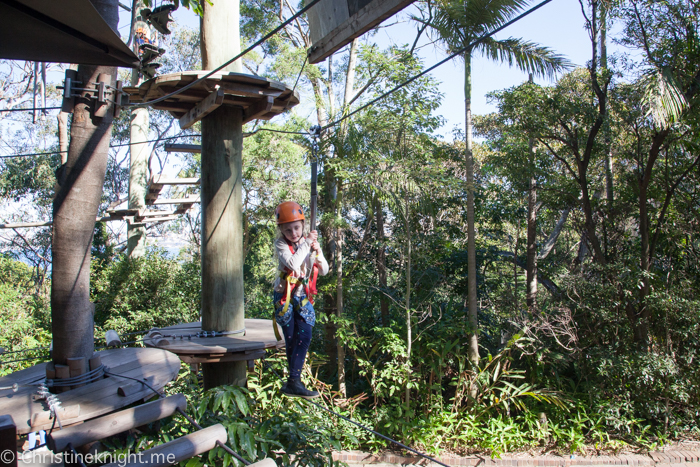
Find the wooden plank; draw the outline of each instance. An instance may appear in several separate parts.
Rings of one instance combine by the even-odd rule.
[[[201,153],[201,144],[165,144],[163,149],[167,152],[175,152],[196,153]]]
[[[276,97],[282,94],[283,90],[275,88],[263,87],[251,85],[247,85],[238,83],[222,83],[222,88],[225,89],[226,93],[236,96],[259,98],[267,97],[269,96]]]
[[[134,462],[123,462],[107,464],[103,467],[166,467],[194,457],[210,450],[214,448],[218,442],[225,443],[227,440],[227,432],[225,427],[221,424],[217,424],[198,431],[148,450],[144,451],[137,456],[129,456],[129,459],[139,459]]]
[[[154,377],[152,385],[159,390],[176,376],[180,367],[180,360],[173,354],[159,349],[125,348],[98,352],[104,364],[112,372],[141,379],[148,377]],[[120,397],[117,393],[117,387],[131,380],[115,377],[109,377],[58,395],[63,407],[67,409],[80,405],[80,416],[62,421],[64,426],[97,417],[106,414],[151,395],[152,391],[147,388],[128,397]],[[16,394],[10,390],[0,392],[0,413],[6,413],[12,417],[20,433],[51,428],[51,423],[31,427],[30,422],[32,412],[44,412],[44,401],[33,401],[37,386],[22,386]],[[14,381],[23,384],[38,384],[45,375],[46,364],[41,364],[28,369],[0,378],[0,386],[11,386]]]
[[[195,105],[192,109],[179,119],[179,122],[181,129],[187,129],[208,115],[219,107],[223,103],[224,95],[224,88],[220,88],[215,92],[213,92],[207,97],[199,103]]]
[[[169,211],[142,211],[138,214],[137,218],[141,219],[145,218],[154,217],[164,217],[173,215],[176,212],[173,210]]]
[[[384,20],[411,4],[413,0],[373,0],[353,15],[344,20],[339,10],[336,18],[332,19],[313,15],[313,11],[324,3],[335,4],[339,0],[324,0],[309,11],[309,22],[312,38],[312,44],[308,52],[309,62],[315,64],[323,60],[333,53],[349,43],[355,38],[379,24]],[[317,33],[314,31],[321,31],[330,22],[337,25],[329,32],[321,36],[321,32]]]
[[[260,359],[264,357],[266,352],[264,348],[260,350],[223,354],[223,356],[203,355],[180,355],[180,359],[184,362],[189,364],[204,363],[212,363],[234,361],[246,361]]]
[[[183,198],[165,199],[161,199],[151,200],[146,204],[151,205],[169,205],[176,204],[197,203],[201,202],[199,196],[195,196],[191,197]]]
[[[249,107],[244,110],[243,123],[246,123],[258,118],[266,114],[271,110],[274,103],[274,98],[270,96],[259,101],[255,104]]]
[[[63,452],[69,443],[76,447],[82,446],[91,442],[106,438],[139,426],[147,424],[173,415],[178,408],[185,411],[187,403],[184,395],[178,394],[168,397],[86,422],[80,425],[53,432],[48,436],[47,443],[49,448],[55,452]]]
[[[199,185],[200,179],[196,177],[180,178],[166,178],[159,174],[158,176],[154,176],[154,182],[161,185]],[[201,151],[201,145],[186,145],[189,146],[200,146]]]

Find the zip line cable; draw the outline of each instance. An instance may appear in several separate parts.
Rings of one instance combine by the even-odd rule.
[[[0,108],[0,113],[7,112],[11,112],[32,111],[53,110],[63,108],[60,106],[57,106],[53,107],[45,107],[23,108],[1,109]]]
[[[499,27],[483,35],[468,45],[458,50],[441,61],[431,67],[401,83],[383,94],[373,99],[367,103],[335,121],[322,127],[322,131],[338,124],[368,107],[414,81],[461,54],[467,50],[482,42],[493,35],[527,16],[538,9],[552,1],[553,0],[545,0],[513,19],[505,23]]]
[[[149,106],[153,104],[161,102],[181,93],[201,82],[213,75],[238,59],[242,57],[263,43],[283,29],[297,18],[321,1],[322,0],[313,0],[308,4],[280,25],[268,33],[245,50],[234,57],[208,73],[194,81],[177,90],[153,100],[145,102],[124,105],[124,107],[135,107],[139,108]]]
[[[201,137],[201,134],[188,134],[184,135],[173,136],[150,140],[142,141],[131,143],[125,143],[113,144],[109,146],[110,148],[130,146],[138,144],[149,143],[181,138],[196,137]],[[281,130],[269,128],[259,128],[243,135],[244,138],[252,136],[259,132],[264,131],[296,135],[303,135],[305,136],[309,134],[308,132],[301,132]],[[0,159],[36,156],[59,154],[69,152],[67,151],[56,151],[52,152],[47,152],[23,154],[7,155],[0,156]]]
[[[159,139],[141,141],[132,143],[127,143],[113,144],[109,146],[111,148],[128,146],[138,144],[148,143],[181,138],[194,137],[200,137],[202,134],[188,134],[186,135],[182,135],[159,138]],[[32,156],[51,155],[65,153],[69,151],[62,151],[57,151],[52,152],[32,153],[26,154],[6,155],[0,156],[0,158],[6,158],[27,157]]]
[[[450,467],[449,465],[437,460],[429,455],[420,452],[403,444],[369,428],[345,416],[331,410],[323,406],[308,399],[303,399],[307,402],[325,411],[357,426],[371,433],[404,449],[414,453],[426,459],[443,466]]]
[[[422,453],[401,443],[371,429],[351,419],[329,409],[308,399],[303,399],[307,402],[314,405],[331,414],[341,418],[371,433],[404,449],[414,453],[422,457],[445,467],[450,467],[450,466],[437,460],[432,457]],[[273,371],[278,378],[283,379],[277,371],[263,359],[262,362],[264,367]]]

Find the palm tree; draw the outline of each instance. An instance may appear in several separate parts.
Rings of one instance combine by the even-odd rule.
[[[474,212],[474,197],[475,189],[474,180],[472,144],[471,87],[471,61],[473,52],[478,52],[492,60],[506,63],[538,76],[552,78],[557,73],[571,66],[569,61],[545,47],[520,39],[510,38],[503,40],[497,40],[491,37],[475,42],[489,32],[505,24],[523,10],[528,2],[524,0],[436,0],[430,20],[425,21],[438,35],[437,39],[445,44],[450,54],[464,49],[460,55],[464,63],[465,125],[466,144],[465,149],[467,204],[468,319],[470,328],[468,359],[476,365],[479,361],[478,342],[475,229]]]

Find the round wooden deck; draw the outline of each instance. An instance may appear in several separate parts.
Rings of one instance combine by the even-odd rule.
[[[59,418],[64,426],[95,418],[114,411],[142,399],[151,397],[155,393],[147,387],[134,381],[116,376],[110,376],[87,385],[57,394],[59,400],[66,414],[70,414],[70,418]],[[0,378],[0,387],[8,387],[16,383],[21,385],[16,393],[11,389],[0,390],[0,414],[10,414],[20,434],[51,428],[53,420],[48,419],[48,406],[44,400],[34,400],[38,386],[45,378],[45,362]],[[145,380],[158,391],[177,376],[181,364],[176,355],[160,349],[146,348],[121,348],[97,352],[108,372]],[[125,396],[118,395],[118,388],[133,384],[130,393]]]
[[[243,123],[258,119],[268,120],[299,103],[299,94],[282,83],[257,76],[238,73],[215,73],[215,74],[183,92],[151,106],[156,109],[166,110],[179,119],[184,116],[211,95],[220,92],[222,101],[217,104],[243,107]],[[174,73],[157,76],[145,82],[138,87],[127,87],[123,90],[130,94],[130,103],[140,103],[158,98],[182,88],[208,73],[208,71],[197,70]]]
[[[201,332],[201,322],[187,323],[158,329],[168,343],[161,343],[147,339],[143,340],[146,345],[160,348],[178,355],[182,361],[190,364],[201,363],[211,363],[231,361],[249,361],[262,358],[266,349],[280,348],[285,346],[284,341],[277,341],[274,334],[272,321],[261,319],[245,319],[246,333],[213,337],[186,337]]]

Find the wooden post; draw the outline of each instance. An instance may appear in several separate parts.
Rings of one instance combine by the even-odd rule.
[[[217,424],[174,440],[151,449],[127,456],[125,463],[121,461],[116,463],[107,464],[103,467],[168,467],[172,465],[209,451],[215,447],[217,441],[226,442],[227,438],[227,432],[225,427],[221,424]]]
[[[243,111],[241,107],[221,106],[201,120],[202,136],[201,203],[202,229],[202,330],[207,331],[233,331],[244,328],[243,287],[243,260],[242,183],[242,131]],[[239,53],[239,0],[221,0],[210,4],[203,1],[202,34],[201,46],[203,69],[216,68]],[[246,361],[203,364],[204,387],[208,389],[222,384],[246,386]],[[227,66],[226,71],[241,72],[240,60]]]
[[[140,210],[145,208],[148,182],[148,170],[149,144],[144,142],[148,140],[149,128],[149,110],[145,108],[135,108],[131,110],[130,127],[130,152],[128,208]],[[139,222],[128,222],[127,229],[127,256],[132,257],[139,257],[144,256],[147,236],[145,223]],[[145,6],[143,0],[137,0],[133,6],[136,10],[136,20],[134,26],[134,31],[150,31],[150,26],[142,19],[140,12]],[[140,77],[139,71],[135,69],[132,73],[131,83],[133,87],[140,85],[143,81]],[[133,37],[133,51],[138,55],[140,41]]]
[[[77,447],[123,432],[135,427],[143,425],[171,416],[178,408],[184,411],[186,407],[186,400],[183,394],[177,394],[169,397],[111,414],[60,430],[55,430],[48,436],[47,445],[53,452],[61,452],[65,450],[69,443]]]

